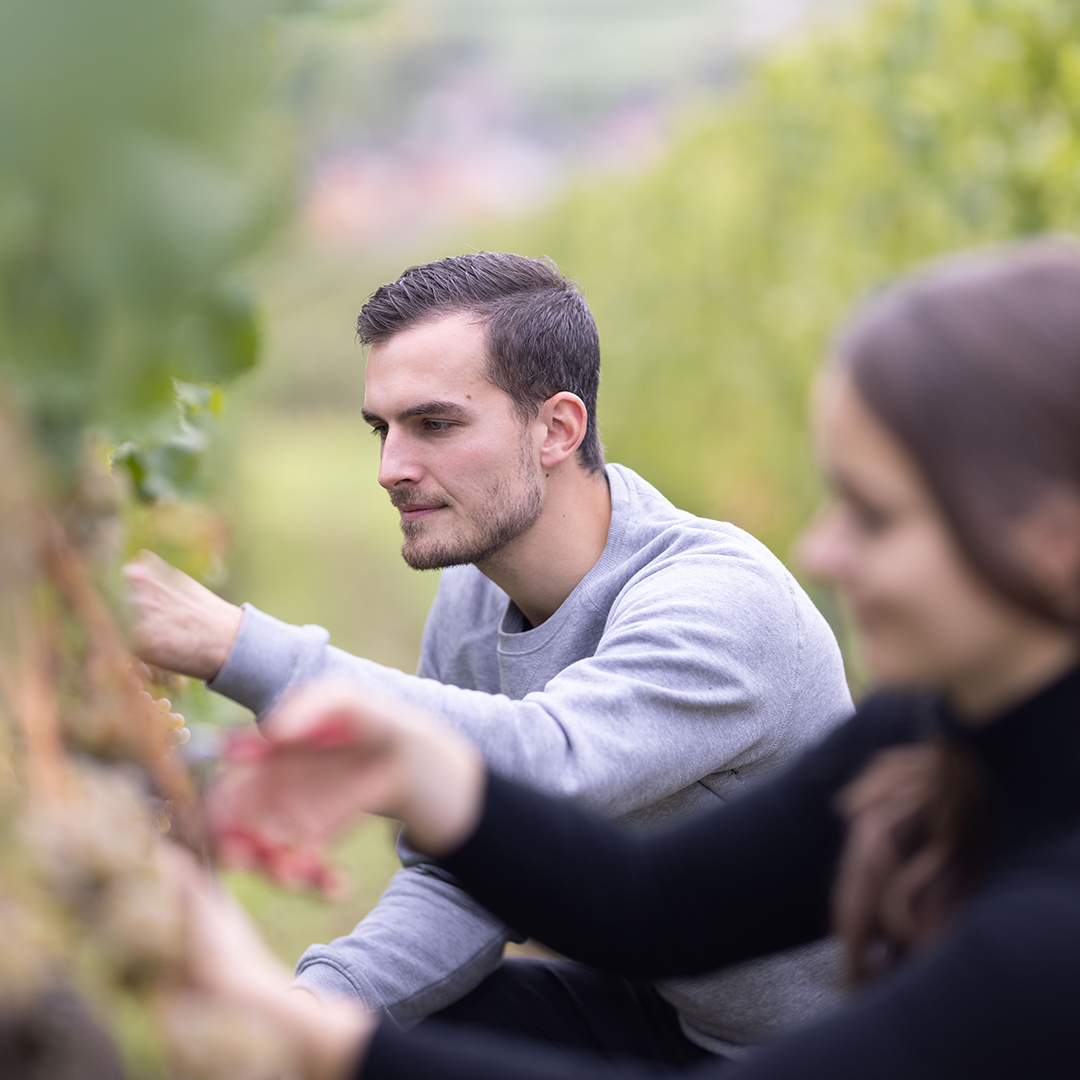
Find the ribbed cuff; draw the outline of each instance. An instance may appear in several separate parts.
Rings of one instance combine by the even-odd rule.
[[[252,710],[258,720],[269,712],[291,683],[298,663],[306,650],[325,645],[329,637],[327,631],[317,626],[295,626],[280,621],[246,603],[242,606],[243,616],[238,634],[227,659],[215,678],[206,683],[210,689]]]

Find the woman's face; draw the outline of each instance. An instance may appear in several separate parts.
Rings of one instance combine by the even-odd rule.
[[[900,688],[925,688],[943,691],[965,712],[988,712],[1039,685],[1048,666],[1068,664],[1062,650],[1075,652],[1075,640],[1035,619],[992,591],[967,565],[907,453],[862,402],[848,377],[834,372],[826,375],[817,399],[816,431],[820,461],[833,493],[831,504],[804,534],[800,553],[810,573],[836,583],[851,608],[867,669],[879,684]]]

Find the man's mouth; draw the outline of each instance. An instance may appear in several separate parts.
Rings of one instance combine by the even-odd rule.
[[[402,521],[417,521],[427,517],[442,509],[446,508],[446,504],[433,504],[431,505],[402,505],[398,507]]]

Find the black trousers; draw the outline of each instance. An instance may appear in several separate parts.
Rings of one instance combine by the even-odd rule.
[[[420,1027],[431,1022],[473,1025],[504,1033],[523,1036],[570,1049],[591,1051],[610,1061],[632,1058],[663,1066],[681,1068],[709,1061],[719,1064],[721,1059],[691,1042],[681,1031],[676,1013],[648,981],[605,974],[569,961],[524,958],[505,959],[498,969],[465,997],[423,1022]]]

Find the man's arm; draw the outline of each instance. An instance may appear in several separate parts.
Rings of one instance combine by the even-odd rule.
[[[463,997],[499,965],[506,941],[517,936],[454,884],[448,875],[431,866],[415,865],[399,870],[374,909],[350,934],[326,945],[316,944],[307,949],[297,964],[294,986],[305,988],[321,998],[352,997],[390,1018],[405,1029]]]
[[[241,625],[243,614],[241,610],[149,551],[143,550],[122,571],[127,583],[129,603],[133,614],[131,633],[134,650],[142,660],[165,670],[209,681],[218,673],[226,661]]]
[[[477,744],[493,769],[538,789],[582,799],[618,815],[652,804],[720,770],[740,770],[796,749],[843,717],[850,707],[838,654],[830,637],[805,623],[809,616],[786,581],[746,563],[703,555],[659,567],[625,589],[608,614],[604,634],[594,654],[570,664],[538,690],[518,700],[409,675],[333,649],[322,628],[288,626],[248,606],[226,664],[209,685],[263,716],[291,689],[318,675],[338,674],[440,714]],[[309,951],[302,960],[299,984],[320,993],[344,990],[392,1013],[406,1023],[455,1000],[497,963],[503,927],[488,937],[453,893],[432,889],[395,902],[390,896],[346,939]],[[401,965],[400,943],[424,963]],[[465,630],[459,621],[442,630],[453,641]],[[394,976],[376,988],[368,983],[373,974]],[[442,943],[466,942],[461,952]]]
[[[231,653],[210,687],[264,715],[292,688],[321,675],[340,675],[442,716],[472,740],[493,770],[540,790],[578,798],[619,815],[660,800],[717,771],[750,769],[768,759],[787,757],[849,715],[850,705],[836,644],[824,628],[807,625],[808,618],[821,619],[803,597],[800,605],[785,584],[737,562],[718,567],[717,560],[701,559],[696,565],[666,566],[628,587],[613,607],[595,653],[567,665],[542,687],[518,700],[409,675],[331,647],[322,628],[288,626],[248,605]]]
[[[319,675],[341,675],[441,715],[475,742],[492,768],[507,777],[551,793],[580,797],[618,815],[655,802],[718,770],[742,770],[773,756],[784,757],[831,729],[851,708],[838,651],[820,616],[789,580],[744,560],[705,552],[656,562],[654,570],[627,586],[614,604],[595,654],[568,664],[541,688],[519,700],[410,675],[332,648],[323,628],[287,625],[247,605],[241,611],[147,552],[125,569],[135,614],[133,636],[140,655],[153,664],[208,679],[211,688],[250,708],[260,719],[290,690]],[[443,637],[458,637],[462,626],[441,627]]]

